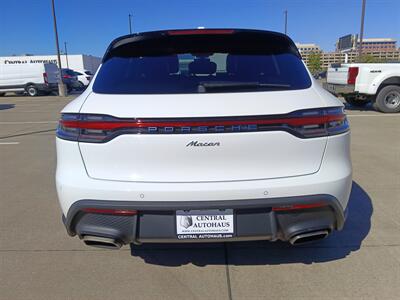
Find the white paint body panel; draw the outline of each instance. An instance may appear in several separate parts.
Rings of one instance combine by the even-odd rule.
[[[249,180],[286,177],[310,174],[318,171],[324,152],[327,138],[302,139],[283,131],[266,132],[174,135],[121,135],[104,144],[78,143],[89,176],[97,179],[150,182],[196,182]],[[289,113],[300,109],[320,107],[325,105],[317,92],[310,88],[305,90],[272,92],[196,94],[164,95],[108,95],[91,93],[82,106],[81,113],[106,114],[121,118],[168,117],[198,117],[268,115]],[[192,141],[219,143],[217,147],[186,147]]]
[[[122,135],[104,144],[83,143],[79,144],[84,161],[90,178],[126,181],[172,182],[228,181],[273,178],[303,175],[317,172],[320,166],[327,138],[309,139],[300,139],[286,132],[253,132],[247,133],[180,135]],[[185,147],[190,141],[211,142],[218,142],[221,146],[207,147]]]
[[[90,97],[85,102],[80,111],[82,113],[89,113],[106,114],[123,118],[142,117],[140,118],[165,117],[201,117],[224,116],[240,116],[289,113],[296,110],[303,109],[321,107],[324,103],[317,92],[312,88],[302,90],[238,93],[182,94],[174,94],[156,95],[152,94],[144,95],[112,95],[91,93]]]
[[[85,169],[77,143],[63,140],[57,138],[57,159],[56,182],[58,197],[64,215],[66,215],[70,207],[74,202],[84,199],[127,201],[197,201],[253,199],[285,197],[304,195],[329,194],[338,199],[344,209],[346,208],[352,186],[352,169],[350,157],[350,132],[337,136],[329,137],[323,161],[318,172],[310,175],[285,178],[258,180],[248,180],[228,182],[165,183],[133,182],[102,180],[90,178]]]

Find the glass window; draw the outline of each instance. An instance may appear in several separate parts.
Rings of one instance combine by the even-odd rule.
[[[114,53],[108,54],[99,71],[92,90],[97,93],[112,94],[168,94],[191,93],[250,92],[304,89],[310,87],[311,81],[307,71],[293,44],[282,38],[278,40],[244,40],[232,37],[226,38],[220,36],[214,39],[200,38],[192,39],[180,36],[175,42],[167,40],[167,45],[152,40],[148,48],[144,46],[133,43],[123,49],[117,49]]]

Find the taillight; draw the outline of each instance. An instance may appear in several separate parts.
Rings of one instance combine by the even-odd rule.
[[[301,210],[308,209],[319,208],[328,206],[328,204],[323,202],[316,202],[318,203],[302,204],[293,204],[281,206],[274,207],[273,206],[272,211],[286,211]]]
[[[348,77],[347,84],[355,84],[356,80],[357,77],[359,72],[359,68],[357,67],[349,67],[348,72]]]
[[[297,126],[293,128],[301,137],[306,138],[310,138],[328,136],[340,134],[349,131],[349,125],[343,107],[333,107],[331,108],[299,111],[297,114],[300,120],[305,120],[309,119],[311,121],[306,124]]]
[[[46,72],[44,74],[43,72],[43,77],[45,84],[48,84],[48,76]]]
[[[62,76],[62,77],[67,79],[72,78],[72,76],[67,74],[65,75]]]
[[[116,209],[99,208],[95,208],[90,207],[86,208],[83,208],[82,211],[87,213],[102,214],[114,215],[121,216],[132,216],[137,214],[138,213],[137,210]]]
[[[84,114],[73,114],[67,113],[62,115],[57,131],[57,136],[62,139],[74,141],[93,143],[104,143],[114,138],[119,135],[126,134],[199,134],[255,132],[260,131],[285,131],[294,135],[300,138],[314,138],[340,134],[348,131],[349,127],[348,122],[342,107],[334,107],[322,109],[310,109],[298,111],[289,114],[281,115],[230,117],[196,118],[163,118],[155,119],[151,118],[133,119],[118,118],[106,115]]]

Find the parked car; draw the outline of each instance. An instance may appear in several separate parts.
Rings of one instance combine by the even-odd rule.
[[[69,92],[73,91],[71,90],[76,90],[80,88],[79,81],[78,83],[78,78],[74,70],[66,68],[62,68],[62,80],[65,85],[66,85],[68,93]]]
[[[319,72],[315,74],[314,73],[314,78],[317,79],[325,79],[327,75],[327,71],[325,70]]]
[[[41,94],[48,94],[57,89],[57,79],[58,69],[56,65],[51,63],[43,63],[33,64],[28,63],[24,64],[0,64],[0,96],[4,96],[6,92],[22,93],[26,93],[30,96],[37,96]]]
[[[327,81],[325,88],[332,93],[339,96],[343,96],[347,103],[356,106],[364,106],[371,101],[375,109],[385,113],[393,113],[400,112],[400,63],[354,63],[352,64],[337,64],[328,69]]]
[[[89,84],[92,78],[93,78],[93,74],[91,71],[85,70],[83,71],[75,71],[76,77],[77,75],[78,82],[79,84],[81,89],[85,89]]]
[[[120,37],[113,41],[106,52],[93,84],[63,109],[56,135],[57,153],[56,187],[66,229],[71,236],[78,235],[87,245],[117,249],[124,244],[199,241],[281,240],[296,244],[322,239],[333,231],[343,228],[352,182],[352,171],[349,148],[350,140],[349,126],[341,102],[321,87],[307,70],[293,41],[284,34],[266,31],[233,29],[196,29],[150,32]]]

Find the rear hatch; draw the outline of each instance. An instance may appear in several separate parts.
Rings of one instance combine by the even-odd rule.
[[[301,130],[308,130],[305,126],[296,131],[283,123],[297,115],[292,112],[323,107],[324,103],[311,86],[310,78],[292,42],[281,34],[244,32],[240,34],[203,32],[202,34],[181,32],[163,34],[159,39],[154,33],[146,41],[147,35],[138,39],[118,40],[110,46],[93,86],[93,90],[79,112],[96,123],[85,134],[87,141],[78,142],[89,177],[98,179],[124,181],[157,182],[195,182],[249,180],[286,177],[310,174],[318,171],[326,144],[327,137],[307,138],[299,136]]]
[[[327,75],[327,83],[333,84],[337,84],[346,85],[348,80],[348,73],[349,67],[344,65],[340,65],[342,66],[332,67],[328,68]]]
[[[58,69],[57,65],[51,63],[49,64],[44,64],[45,72],[47,75],[47,82],[50,84],[54,84],[58,82]]]

